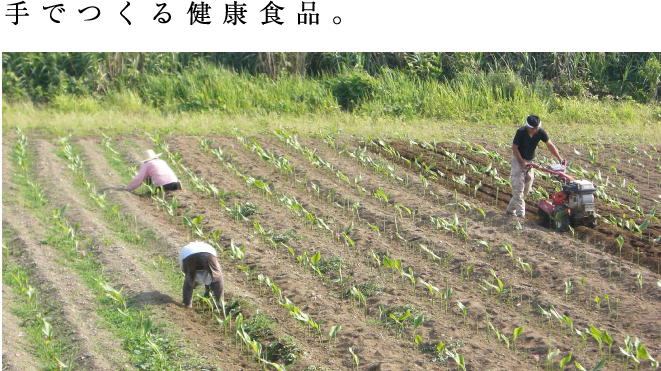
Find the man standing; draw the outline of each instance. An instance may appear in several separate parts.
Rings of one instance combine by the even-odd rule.
[[[222,272],[220,265],[217,259],[217,254],[215,248],[208,244],[203,242],[196,241],[190,243],[182,248],[179,255],[179,260],[180,266],[185,275],[183,289],[183,303],[188,308],[192,308],[192,296],[194,288],[197,284],[204,284],[206,289],[205,296],[208,296],[210,291],[213,291],[216,302],[219,306],[221,297],[224,295],[224,284]]]
[[[564,161],[560,156],[555,146],[549,139],[548,135],[541,127],[541,122],[539,116],[535,115],[529,115],[526,121],[526,125],[517,130],[512,145],[513,157],[511,161],[511,170],[510,181],[512,189],[512,197],[505,214],[525,218],[525,203],[524,199],[532,187],[534,176],[534,169],[528,166],[534,158],[536,148],[540,140],[543,141],[553,156],[554,156],[564,165]]]

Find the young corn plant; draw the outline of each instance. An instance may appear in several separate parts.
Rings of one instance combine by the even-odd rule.
[[[524,328],[522,325],[521,327],[515,328],[513,332],[513,352],[516,353],[516,341],[519,336],[524,332]]]
[[[342,325],[340,324],[336,324],[338,325],[333,326],[329,332],[328,337],[328,345],[329,351],[332,351],[332,348],[331,341],[334,337],[335,339],[335,344],[337,344],[337,334],[341,329]]]
[[[463,316],[464,322],[464,326],[466,323],[467,309],[461,302],[457,300],[456,302],[458,307],[460,310]]]
[[[598,345],[598,353],[601,357],[602,353],[603,333],[592,325],[590,325],[589,334],[597,341]]]
[[[497,282],[497,286],[491,283],[486,280],[483,280],[483,284],[484,282],[489,288],[494,290],[497,292],[499,302],[501,299],[503,294],[508,292],[508,289],[505,289],[501,280],[497,277],[496,273],[495,273],[492,268],[491,273],[491,274],[496,281]],[[484,289],[488,291],[489,289],[485,288]]]
[[[501,245],[503,246],[510,256],[511,258],[513,268],[514,266],[515,268],[515,260],[513,254],[512,246],[510,244],[506,243],[502,243]]]
[[[571,353],[566,357],[560,360],[559,367],[560,370],[563,371],[568,364],[570,364],[572,357],[573,352],[569,352]]]
[[[421,314],[420,316],[414,318],[414,324],[412,334],[412,339],[415,335],[415,333],[417,329],[421,326],[424,321],[424,315]]]
[[[602,358],[601,362],[598,364],[593,368],[589,370],[582,366],[580,363],[576,361],[575,364],[576,368],[580,371],[598,371],[602,369],[606,362],[606,358]]]
[[[560,354],[559,348],[554,351],[548,353],[546,359],[546,365],[547,371],[551,371],[553,363],[553,359]]]
[[[354,352],[351,346],[349,349],[349,351],[352,357],[352,370],[354,370],[358,371],[358,369],[360,362],[359,358]]]
[[[486,241],[480,240],[476,241],[481,245],[485,246],[487,250],[488,256],[489,261],[491,261],[491,253],[492,249],[490,243]]]
[[[396,316],[395,314],[390,314],[390,318],[395,322],[396,326],[396,338],[400,338],[403,334],[403,330],[404,322],[410,315],[410,308],[407,312],[400,316]]]

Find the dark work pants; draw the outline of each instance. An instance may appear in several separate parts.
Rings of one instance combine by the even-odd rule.
[[[220,306],[220,299],[224,293],[224,284],[221,267],[217,259],[214,255],[207,253],[195,253],[184,259],[182,263],[182,269],[185,275],[183,289],[183,304],[187,307],[191,308],[193,290],[197,284],[195,281],[196,272],[199,270],[205,270],[212,276],[212,282],[206,289],[213,292],[216,303]]]

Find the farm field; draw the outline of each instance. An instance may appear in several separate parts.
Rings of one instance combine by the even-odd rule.
[[[321,134],[315,137],[299,137],[282,129],[260,136],[229,135],[170,136],[153,132],[142,135],[52,136],[34,131],[3,131],[3,365],[6,369],[155,370],[405,370],[645,370],[656,369],[661,355],[661,226],[657,210],[661,192],[661,145],[560,144],[559,152],[571,162],[570,173],[597,185],[599,224],[594,228],[580,226],[562,235],[539,225],[536,205],[559,185],[539,173],[527,202],[526,220],[504,216],[509,197],[510,146],[494,142],[397,140]],[[179,249],[192,240],[205,240],[219,250],[227,290],[222,310],[214,312],[206,299],[196,295],[192,311],[181,306],[182,277],[177,260]],[[121,190],[137,172],[140,151],[150,148],[162,155],[183,182],[185,190],[153,196],[144,184],[134,195]],[[537,158],[544,164],[549,153],[543,149]]]

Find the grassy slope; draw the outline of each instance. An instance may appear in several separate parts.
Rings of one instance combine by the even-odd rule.
[[[281,126],[305,136],[315,135],[319,130],[358,135],[384,136],[392,138],[402,136],[438,141],[462,137],[474,140],[502,141],[507,144],[521,123],[470,123],[460,120],[450,121],[416,118],[405,120],[387,117],[372,118],[343,113],[328,115],[281,115],[277,114],[249,116],[218,114],[213,112],[172,114],[165,116],[152,111],[134,112],[122,112],[112,109],[90,112],[62,112],[52,109],[39,109],[30,105],[4,104],[2,118],[3,132],[15,126],[25,129],[39,130],[51,134],[72,132],[77,135],[97,135],[101,131],[111,135],[156,130],[162,130],[185,134],[221,134],[231,132],[235,127],[247,135],[268,132]],[[547,120],[542,118],[543,126],[555,142],[588,143],[598,142],[661,143],[661,130],[653,129],[660,124],[654,122],[638,121],[632,122],[613,120],[609,123],[585,123],[568,121],[562,122],[554,121],[552,117]]]

